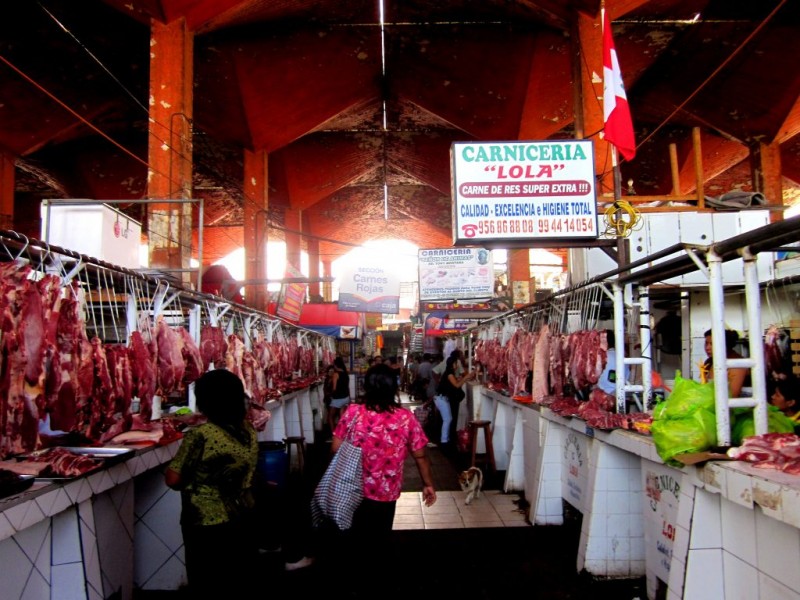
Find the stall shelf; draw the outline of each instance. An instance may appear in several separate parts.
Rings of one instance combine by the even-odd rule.
[[[530,506],[529,521],[544,526],[564,523],[564,501],[583,514],[576,569],[597,577],[646,577],[648,598],[690,599],[721,598],[788,598],[800,600],[800,478],[775,470],[761,469],[736,461],[716,461],[684,466],[665,465],[650,437],[621,429],[606,431],[592,428],[579,418],[563,418],[541,404],[519,402],[481,385],[475,385],[471,391],[473,415],[496,420],[500,432],[495,438],[495,453],[507,469],[506,489],[523,489]],[[754,257],[800,239],[800,218],[792,218],[704,247],[681,244],[646,259],[619,268],[601,278],[614,289],[615,327],[619,321],[620,296],[634,297],[628,286],[636,285],[646,297],[649,286],[668,277],[698,269],[709,277],[711,287],[717,287],[712,328],[721,329],[725,296],[719,292],[722,262],[742,258],[745,271],[745,299],[750,337],[751,357],[745,361],[714,360],[720,371],[715,376],[719,412],[734,406],[751,406],[757,413],[766,402],[764,390],[754,386],[754,400],[727,399],[727,367],[749,367],[756,377],[764,375],[760,312],[765,289],[776,282],[759,282]],[[524,319],[526,310],[542,310],[541,304],[507,314],[502,319]],[[720,440],[727,441],[730,431],[726,419],[720,427]],[[568,295],[602,281],[591,280],[567,291]],[[639,314],[640,329],[649,325]],[[646,301],[638,312],[647,312]]]
[[[70,480],[36,480],[27,491],[0,500],[0,586],[3,598],[133,598],[133,590],[176,590],[185,583],[180,516],[180,495],[166,488],[162,469],[174,456],[180,443],[179,439],[161,446],[138,448],[130,459]],[[125,344],[133,331],[141,331],[162,317],[171,328],[185,327],[197,344],[203,324],[223,329],[226,335],[237,334],[247,350],[259,338],[304,348],[308,371],[290,374],[303,380],[283,388],[293,391],[273,393],[255,403],[273,413],[258,439],[279,440],[293,435],[314,439],[316,415],[321,412],[320,365],[333,360],[335,340],[214,295],[183,288],[167,275],[158,276],[121,267],[9,231],[0,232],[0,262],[14,262],[31,268],[30,277],[37,281],[49,274],[60,276],[63,294],[73,294],[82,304],[87,337],[97,337],[102,342]],[[153,405],[153,420],[168,410],[167,398],[161,404],[155,397]],[[190,384],[188,391],[173,399],[194,408]],[[268,387],[280,387],[277,379]]]

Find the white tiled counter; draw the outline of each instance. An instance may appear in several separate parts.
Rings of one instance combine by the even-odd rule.
[[[459,422],[459,427],[466,426],[466,420],[470,419],[491,421],[493,450],[497,470],[505,471],[504,492],[521,491],[525,488],[524,456],[523,443],[523,412],[518,403],[503,395],[479,385],[468,384],[468,417],[463,424]],[[476,453],[486,452],[483,436],[478,434]]]
[[[482,388],[473,391],[475,416],[501,421],[497,412],[516,411],[521,433],[514,428],[512,448],[522,448],[524,494],[530,505],[529,520],[537,525],[563,524],[563,500],[583,514],[576,569],[601,577],[631,577],[646,575],[648,599],[664,596],[672,600],[743,599],[800,599],[800,478],[734,461],[711,462],[701,466],[674,467],[663,464],[650,437],[623,430],[603,431],[589,427],[579,418],[562,418],[543,406],[518,403],[503,395]],[[494,452],[506,452],[508,440],[500,436]]]
[[[186,582],[180,519],[180,494],[165,486],[162,468],[175,456],[180,440],[164,446],[139,449],[130,460],[66,483],[39,481],[22,494],[0,500],[0,596],[2,600],[56,598],[93,600],[112,597],[130,600],[134,590],[176,590]],[[259,440],[280,440],[289,436],[303,435],[308,442],[314,440],[315,412],[321,404],[321,385],[293,392],[266,404],[273,414],[264,431],[259,433]]]
[[[145,499],[148,494],[140,493],[141,484],[157,479],[165,491],[161,466],[171,460],[177,450],[179,441],[168,445],[138,450],[134,456],[125,462],[66,483],[37,482],[26,492],[0,501],[0,587],[4,600],[38,598],[100,599],[116,595],[123,599],[133,598],[134,574],[142,563],[142,554],[150,554],[150,547],[142,548],[147,539],[139,535],[140,523],[161,520],[156,514],[146,515],[152,507]],[[176,527],[179,535],[179,494],[172,493],[177,498],[178,508],[164,524],[164,531]]]
[[[314,439],[314,433],[317,428],[321,429],[322,399],[322,384],[315,384],[308,388],[285,394],[281,398],[267,402],[266,407],[272,414],[264,430],[259,433],[259,441],[278,441],[291,436],[303,436],[308,443],[312,443]]]

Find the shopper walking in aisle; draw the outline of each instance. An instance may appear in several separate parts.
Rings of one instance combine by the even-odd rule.
[[[187,431],[176,455],[165,472],[165,481],[168,486],[181,492],[182,507],[181,522],[185,553],[185,561],[191,598],[243,597],[249,588],[257,552],[254,531],[254,504],[252,486],[258,455],[257,435],[251,424],[246,420],[246,401],[243,383],[239,377],[223,368],[204,373],[195,383],[195,393],[198,410],[208,418],[208,422]]]
[[[464,383],[474,378],[475,374],[471,372],[461,375],[457,375],[457,366],[460,362],[460,352],[456,349],[446,361],[445,368],[437,387],[437,393],[434,397],[434,401],[442,417],[442,426],[441,443],[443,450],[447,450],[451,443],[455,441],[457,420],[460,403],[466,395],[463,389]]]
[[[332,383],[333,390],[328,413],[328,423],[331,433],[335,429],[342,411],[351,401],[349,375],[346,366],[342,357],[336,357],[334,361],[334,371]]]
[[[334,453],[346,438],[362,449],[364,484],[364,499],[355,513],[352,528],[343,535],[346,547],[336,547],[333,551],[350,571],[358,569],[358,575],[352,573],[347,579],[358,582],[371,590],[385,577],[385,565],[396,564],[390,555],[389,539],[394,521],[396,502],[401,493],[403,482],[403,464],[409,452],[414,459],[423,483],[422,498],[427,507],[433,505],[436,499],[429,459],[426,454],[427,438],[413,413],[396,402],[396,372],[386,365],[377,365],[367,371],[364,384],[365,399],[363,404],[353,404],[345,410],[334,434],[332,449]],[[352,422],[352,429],[348,439],[348,428]]]

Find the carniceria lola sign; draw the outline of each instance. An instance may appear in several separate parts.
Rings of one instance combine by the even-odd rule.
[[[454,244],[474,244],[484,240],[588,239],[597,237],[598,233],[593,144],[590,140],[548,140],[540,141],[487,142],[476,143],[456,142],[451,145]]]

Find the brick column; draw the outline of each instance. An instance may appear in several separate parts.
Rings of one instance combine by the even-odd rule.
[[[167,24],[152,20],[150,55],[150,115],[148,149],[149,165],[147,195],[149,199],[188,199],[192,197],[192,145],[191,130],[193,94],[193,35],[188,29],[183,18]],[[148,204],[147,231],[150,267],[189,269],[190,265],[192,233],[192,204]],[[183,281],[189,281],[186,273]]]

